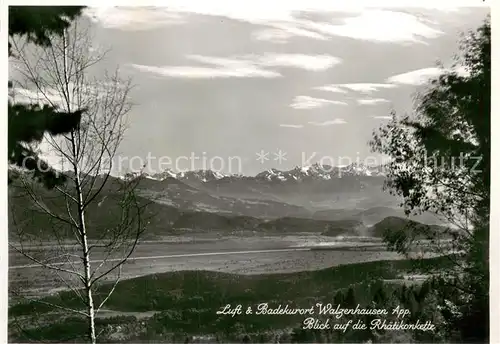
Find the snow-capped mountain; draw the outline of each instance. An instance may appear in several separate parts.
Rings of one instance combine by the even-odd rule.
[[[254,176],[232,175],[225,176],[211,170],[202,170],[179,173],[169,170],[154,174],[145,174],[131,173],[124,176],[98,176],[97,181],[93,187],[98,188],[105,183],[106,187],[102,191],[112,193],[126,181],[139,177],[136,195],[158,203],[186,211],[198,211],[241,215],[266,218],[281,217],[297,217],[310,216],[313,211],[333,209],[362,209],[377,206],[392,206],[400,201],[382,190],[384,178],[375,177],[382,174],[382,169],[356,165],[336,168],[315,164],[310,166],[297,167],[284,171],[276,169],[266,170]]]
[[[259,173],[255,178],[263,180],[267,180],[292,181],[317,180],[330,180],[334,178],[338,178],[342,176],[341,170],[338,168],[326,165],[321,165],[317,163],[313,165],[300,167],[298,166],[291,170],[285,171],[281,171],[274,169],[269,170]]]
[[[354,163],[347,166],[340,168],[342,174],[346,175],[369,176],[385,176],[384,170],[384,166],[381,165],[377,166],[368,166],[362,163],[356,164],[355,165]]]
[[[225,177],[225,175],[219,172],[210,170],[201,170],[181,172],[176,173],[170,169],[168,169],[162,172],[150,175],[148,174],[143,174],[146,178],[155,180],[162,181],[168,178],[174,178],[183,181],[193,181],[208,182],[221,179]]]
[[[177,174],[173,171],[171,169],[167,169],[162,172],[151,175],[146,175],[146,178],[148,178],[161,181],[166,179],[169,178],[177,178]]]
[[[275,180],[283,181],[287,180],[285,176],[284,177],[284,172],[280,171],[276,169],[273,168],[268,170],[261,172],[255,176],[255,179],[260,180],[266,180],[270,181]]]
[[[225,175],[219,172],[210,170],[196,170],[198,171],[193,171],[181,172],[176,175],[177,179],[189,181],[193,181],[210,182],[210,181],[222,179]]]
[[[200,170],[174,173],[170,168],[162,172],[151,175],[146,175],[146,178],[158,180],[163,180],[167,178],[175,178],[181,181],[198,182],[204,183],[221,180],[228,181],[247,179],[251,179],[259,181],[294,182],[298,182],[306,180],[330,180],[340,178],[347,176],[364,176],[371,177],[384,176],[383,166],[369,166],[362,164],[352,164],[341,167],[337,167],[326,165],[321,165],[317,163],[309,166],[299,166],[287,171],[283,171],[273,168],[259,173],[252,177],[233,174],[234,175],[225,175],[219,172],[210,170]]]
[[[298,166],[289,170],[279,170],[275,168],[263,171],[253,176],[246,176],[233,174],[225,176],[209,169],[175,173],[175,178],[169,169],[162,174],[153,175],[154,178],[167,177],[161,181],[153,180],[145,180],[139,187],[146,192],[154,192],[156,196],[179,205],[184,209],[221,209],[234,212],[236,206],[241,214],[255,216],[257,207],[261,213],[268,206],[267,214],[273,209],[281,214],[299,214],[301,210],[296,210],[288,212],[289,208],[275,205],[286,204],[304,209],[313,209],[317,210],[335,208],[367,208],[377,205],[391,205],[398,202],[382,191],[383,181],[383,166],[374,167],[361,164],[353,164],[341,167],[324,165],[318,163],[308,166]],[[236,200],[247,200],[244,205]]]

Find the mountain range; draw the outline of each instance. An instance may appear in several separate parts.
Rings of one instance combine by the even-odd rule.
[[[222,180],[227,181],[232,181],[246,179],[252,179],[268,181],[279,181],[284,182],[291,181],[318,180],[328,180],[350,176],[374,176],[385,177],[384,165],[372,166],[368,166],[362,163],[354,163],[344,166],[338,167],[316,163],[312,165],[299,167],[299,166],[287,171],[281,171],[274,168],[261,172],[254,176],[244,176],[240,174],[232,174],[226,175],[217,171],[207,170],[203,170],[175,172],[169,168],[159,173],[150,174],[146,174],[146,177],[161,181],[167,178],[175,178],[182,181],[196,181],[206,183]]]
[[[272,170],[264,171],[252,177],[237,175],[224,176],[214,171],[204,170],[175,173],[168,170],[156,175],[141,175],[136,191],[142,203],[148,203],[151,231],[156,235],[188,230],[238,231],[309,232],[349,235],[365,235],[372,226],[388,217],[405,218],[404,212],[399,206],[400,200],[382,189],[384,178],[382,168],[371,168],[361,165],[350,165],[337,170],[316,164],[308,167],[297,168],[287,171]],[[97,201],[98,206],[92,208],[90,223],[106,218],[107,214],[117,210],[115,196],[124,177],[98,176],[94,188],[103,187]],[[9,186],[9,202],[23,214],[30,208],[28,198],[22,196],[19,186],[14,183]],[[56,203],[65,211],[64,198],[55,191],[40,190],[46,199]],[[424,214],[411,219],[429,224],[440,224],[431,214]],[[34,219],[29,226],[36,226],[45,222]]]
[[[169,170],[156,174],[144,176],[147,181],[149,191],[159,190],[158,199],[167,202],[175,202],[180,197],[185,199],[185,195],[170,192],[169,196],[165,198],[165,188],[159,185],[176,185],[192,194],[191,200],[197,197],[199,202],[198,208],[207,208],[207,204],[224,202],[229,198],[240,200],[232,202],[245,207],[253,208],[257,201],[270,205],[266,211],[259,210],[260,214],[253,213],[244,215],[271,217],[277,216],[273,209],[281,207],[276,203],[281,203],[285,211],[281,216],[295,215],[301,217],[319,210],[356,208],[365,209],[375,206],[385,206],[394,207],[401,203],[398,199],[382,191],[384,178],[383,166],[371,167],[361,164],[353,164],[343,167],[335,167],[324,165],[315,164],[307,167],[297,167],[291,170],[285,171],[274,169],[263,171],[254,176],[230,175],[225,175],[209,170],[201,170],[175,173]],[[221,212],[232,212],[234,208],[225,209]],[[215,196],[218,200],[214,201]]]

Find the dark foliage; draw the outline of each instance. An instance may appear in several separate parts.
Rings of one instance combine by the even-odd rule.
[[[417,97],[416,113],[398,119],[394,112],[392,121],[375,133],[371,143],[374,150],[392,157],[386,186],[394,193],[403,197],[403,206],[407,214],[430,211],[440,215],[458,228],[453,235],[453,246],[465,260],[465,265],[458,264],[453,274],[441,277],[439,298],[442,314],[450,325],[448,335],[455,340],[470,342],[488,342],[489,304],[489,244],[490,163],[491,89],[491,32],[489,17],[480,28],[464,37],[460,56],[457,60],[457,66],[465,67],[466,74],[449,71],[431,81],[428,89]],[[389,244],[403,248],[402,242],[408,238],[394,234]],[[450,292],[450,288],[461,291],[457,296]],[[456,311],[450,312],[450,308],[458,307]]]
[[[9,101],[8,108],[8,163],[32,171],[35,179],[43,183],[49,188],[65,181],[64,175],[56,173],[46,162],[39,158],[38,154],[28,145],[32,143],[38,143],[42,140],[45,133],[56,135],[68,133],[77,128],[84,110],[79,110],[71,112],[65,112],[46,105],[42,106],[30,104],[13,104]],[[78,6],[9,6],[9,37],[25,37],[27,41],[42,46],[50,46],[52,37],[62,35],[74,19],[79,16],[84,7]],[[11,45],[9,41],[9,56],[12,56]],[[9,88],[13,88],[13,83],[9,80]],[[13,176],[9,174],[9,184],[12,180]]]
[[[114,311],[131,312],[156,311],[155,315],[142,321],[122,317],[110,319],[105,323],[113,328],[103,334],[101,341],[105,341],[106,336],[113,333],[126,334],[121,342],[184,342],[188,337],[204,335],[213,339],[203,342],[273,342],[278,339],[281,343],[300,342],[326,343],[351,342],[398,342],[393,340],[396,335],[400,342],[410,342],[416,331],[388,331],[381,333],[369,330],[319,330],[303,328],[304,315],[253,315],[225,316],[217,315],[215,311],[225,304],[256,305],[267,301],[272,309],[280,304],[288,304],[293,307],[309,307],[317,302],[341,304],[343,308],[360,304],[360,308],[383,308],[390,309],[398,306],[408,308],[412,305],[415,312],[410,322],[427,319],[443,328],[442,322],[434,312],[435,288],[430,282],[421,286],[408,287],[383,281],[395,279],[399,273],[414,271],[414,261],[396,260],[351,264],[320,270],[283,274],[241,275],[204,271],[180,271],[146,276],[122,281],[108,301],[107,308]],[[45,324],[37,330],[19,332],[10,323],[11,341],[41,340],[60,341],[77,341],[85,334],[84,319],[65,319],[61,322],[73,330],[58,331],[61,325],[55,323]],[[12,306],[9,310],[10,317],[21,317],[36,313],[40,319],[50,314],[53,308],[37,301],[31,301]],[[56,295],[47,297],[43,301],[77,308],[81,303],[73,292],[62,292]],[[372,319],[368,316],[364,318],[357,315],[348,315],[339,319],[326,315],[318,318],[341,324],[351,319],[369,323]],[[448,261],[445,256],[421,261],[426,265],[448,269]],[[96,303],[111,288],[112,284],[103,284],[96,296]],[[436,342],[437,337],[422,337],[421,342]],[[105,319],[99,319],[97,323],[98,331],[102,329]],[[396,315],[388,315],[388,320],[394,319]]]
[[[50,46],[51,42],[51,35],[54,34],[60,35],[71,25],[71,21],[81,14],[84,7],[80,6],[9,6],[9,37],[17,35],[26,37],[28,41],[41,46]],[[9,56],[11,54],[9,42]]]

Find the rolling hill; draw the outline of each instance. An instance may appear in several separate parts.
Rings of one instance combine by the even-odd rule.
[[[240,231],[257,232],[289,233],[308,232],[329,235],[358,235],[383,236],[386,228],[401,228],[407,225],[406,221],[425,220],[421,222],[433,224],[427,217],[405,219],[401,209],[381,205],[366,207],[387,196],[377,189],[380,176],[352,173],[334,179],[328,178],[315,168],[307,169],[295,169],[284,174],[287,178],[268,178],[269,174],[262,174],[254,177],[232,176],[222,176],[205,171],[201,176],[194,172],[185,178],[171,173],[165,174],[161,180],[150,176],[140,178],[136,191],[139,204],[144,207],[143,222],[148,226],[147,235],[154,236],[193,231],[213,231],[227,233]],[[53,212],[53,217],[41,213],[18,181],[9,185],[9,228],[18,228],[27,233],[43,236],[47,229],[57,228],[62,237],[69,237],[68,226],[53,218],[59,216],[67,217],[68,209],[63,195],[53,190],[48,190],[33,184],[39,201]],[[120,189],[124,178],[97,176],[94,183],[84,184],[85,191],[101,189],[100,193],[87,209],[89,235],[94,238],[120,221],[121,209]],[[259,194],[261,198],[240,198],[220,195],[226,193],[237,194],[249,189]],[[299,206],[292,203],[299,198],[308,199],[308,206]],[[214,185],[224,185],[225,192],[210,192]],[[313,205],[315,201],[326,203],[319,210]],[[370,183],[362,184],[363,179],[369,179]],[[370,197],[365,193],[375,194],[379,196]],[[287,199],[289,203],[275,199]],[[73,215],[76,209],[70,207]],[[9,230],[13,236],[15,231]]]
[[[410,238],[410,237],[416,240],[426,239],[430,239],[433,234],[438,238],[443,239],[452,238],[449,233],[450,229],[447,227],[439,225],[428,225],[410,219],[391,216],[386,218],[367,229],[371,236],[396,240],[403,237]]]

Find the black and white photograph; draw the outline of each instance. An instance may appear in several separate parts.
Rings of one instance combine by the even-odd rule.
[[[8,240],[0,260],[8,262],[7,341],[24,343],[490,343],[490,287],[491,93],[491,17],[488,2],[471,0],[467,6],[444,3],[384,4],[318,0],[166,0],[160,5],[139,4],[4,5],[8,46],[8,95],[6,212]]]

